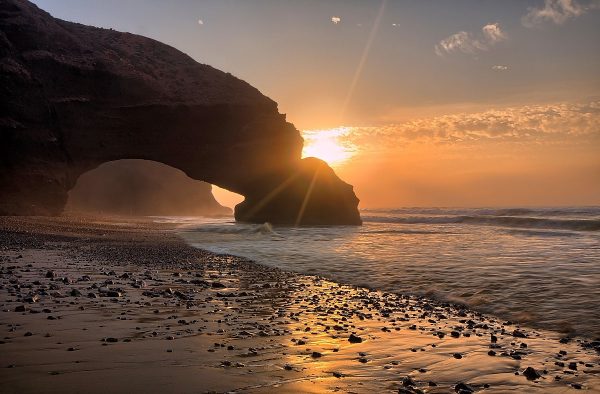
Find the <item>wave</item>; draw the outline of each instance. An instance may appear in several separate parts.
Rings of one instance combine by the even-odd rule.
[[[441,216],[538,216],[544,217],[561,216],[569,216],[600,217],[600,207],[593,206],[591,207],[572,207],[550,208],[523,208],[519,207],[509,208],[443,208],[439,207],[425,208],[406,208],[384,209],[363,209],[362,212],[367,214],[371,213],[378,214],[403,214]]]
[[[506,231],[507,234],[517,235],[521,236],[542,237],[568,237],[579,236],[580,234],[576,232],[560,231],[555,230],[551,231],[546,230],[524,229],[511,229]]]
[[[529,228],[554,229],[561,229],[579,231],[600,231],[600,220],[592,219],[552,219],[533,217],[509,216],[482,216],[461,215],[457,216],[407,216],[403,217],[395,216],[363,216],[363,222],[386,223],[413,224],[461,224],[492,225],[506,227]]]
[[[367,233],[372,234],[452,234],[452,232],[441,231],[425,230],[373,230],[375,231],[370,231]]]
[[[273,228],[271,224],[267,222],[259,225],[233,225],[211,224],[203,224],[202,226],[186,228],[184,232],[196,232],[194,233],[203,232],[209,233],[230,234],[250,234],[273,235],[279,235]]]

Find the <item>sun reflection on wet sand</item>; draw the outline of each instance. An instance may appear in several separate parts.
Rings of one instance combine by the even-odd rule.
[[[589,372],[596,361],[592,353],[585,351],[576,344],[560,344],[554,333],[525,330],[493,318],[450,306],[432,304],[428,301],[341,285],[314,277],[297,277],[292,285],[276,286],[270,292],[272,305],[279,311],[278,318],[269,318],[272,325],[285,327],[288,334],[279,337],[282,359],[273,354],[268,358],[283,370],[280,380],[252,389],[266,392],[275,387],[280,391],[322,392],[327,391],[362,392],[383,392],[403,388],[410,392],[438,393],[453,391],[456,385],[463,382],[477,389],[490,387],[499,390],[548,393],[561,392],[572,382],[581,383],[580,379],[588,379],[584,385],[595,388],[599,382],[598,376],[572,374],[559,365],[570,364],[558,352],[568,348],[567,355],[586,364]],[[534,383],[521,374],[529,366],[548,373]],[[360,338],[360,342],[349,340],[351,335]]]

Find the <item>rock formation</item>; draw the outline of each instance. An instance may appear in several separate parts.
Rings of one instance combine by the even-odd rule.
[[[236,208],[236,220],[293,224],[359,224],[358,201],[351,186],[340,180],[327,165],[315,159],[301,159],[302,139],[295,127],[278,112],[276,103],[245,82],[193,59],[172,47],[142,36],[67,22],[54,18],[25,0],[1,0],[0,5],[0,214],[55,215],[62,212],[70,190],[80,175],[106,162],[122,159],[144,159],[157,161],[181,170],[191,178],[206,181],[245,196],[245,201]]]
[[[86,213],[122,215],[199,216],[214,216],[231,215],[232,210],[219,204],[212,194],[212,186],[207,183],[189,178],[181,171],[160,163],[143,160],[120,160],[102,164],[97,168],[80,176],[74,188],[69,191],[69,196],[65,211],[75,213]]]

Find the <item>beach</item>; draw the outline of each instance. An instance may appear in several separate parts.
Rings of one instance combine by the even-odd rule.
[[[244,258],[212,253],[188,246],[178,235],[177,225],[144,219],[55,217],[1,217],[0,222],[0,322],[3,332],[0,342],[0,393],[60,392],[298,392],[376,392],[425,393],[516,392],[561,393],[579,389],[600,393],[600,343],[589,339],[521,326],[458,305],[338,283],[315,276],[303,275],[257,264]]]

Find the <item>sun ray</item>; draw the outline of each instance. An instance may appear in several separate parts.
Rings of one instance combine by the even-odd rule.
[[[304,198],[297,217],[295,225],[296,226],[300,225],[302,219],[304,214],[304,212],[309,201],[317,178],[321,168],[320,167],[316,169],[316,170],[311,181]]]
[[[379,10],[365,46],[355,72],[340,113],[340,122],[343,121],[347,108],[352,98],[354,91],[362,73],[365,64],[370,52],[372,44],[376,35],[387,4],[387,0],[383,0],[380,6]]]

